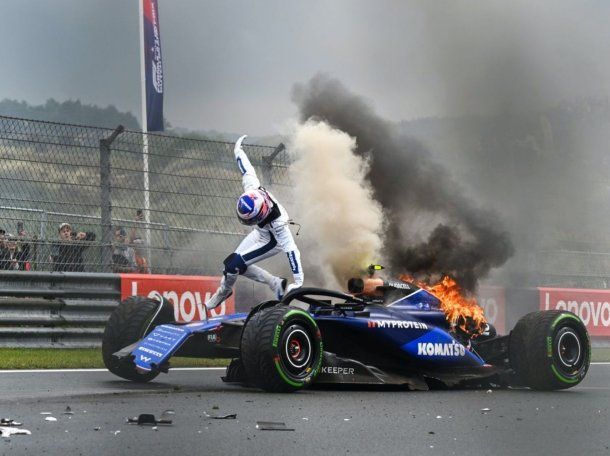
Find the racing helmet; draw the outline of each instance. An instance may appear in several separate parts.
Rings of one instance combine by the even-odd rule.
[[[236,210],[239,221],[243,224],[248,225],[254,225],[263,221],[267,216],[269,214],[273,204],[264,190],[256,189],[244,193],[239,197]]]

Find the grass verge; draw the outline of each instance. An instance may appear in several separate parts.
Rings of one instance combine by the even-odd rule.
[[[13,369],[50,369],[73,368],[105,368],[102,360],[101,349],[70,349],[8,348],[0,348],[0,370]],[[228,365],[230,360],[226,359],[202,359],[175,357],[171,359],[171,367],[219,367]]]
[[[592,351],[592,361],[595,362],[610,362],[610,348],[593,348]]]

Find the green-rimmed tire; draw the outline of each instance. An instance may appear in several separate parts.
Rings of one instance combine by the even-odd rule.
[[[553,390],[570,388],[581,382],[588,370],[591,358],[591,347],[589,335],[582,321],[571,312],[553,310],[534,312],[529,314],[522,318],[511,334],[509,356],[512,365],[524,385],[539,390]]]
[[[260,388],[270,392],[292,392],[307,386],[316,378],[322,361],[323,346],[320,331],[313,318],[303,310],[282,305],[264,309],[252,316],[243,330],[241,344],[241,357],[249,382]]]

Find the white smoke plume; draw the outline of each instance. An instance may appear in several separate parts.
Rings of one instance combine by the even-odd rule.
[[[318,262],[314,266],[323,272],[324,286],[345,286],[347,279],[360,274],[370,263],[380,261],[380,252],[382,247],[383,213],[380,205],[372,198],[372,190],[366,178],[369,161],[355,154],[356,139],[322,121],[310,120],[297,126],[291,138],[290,151],[295,157],[295,162],[291,167],[292,181],[295,187],[295,208],[302,224],[303,244],[310,262]]]

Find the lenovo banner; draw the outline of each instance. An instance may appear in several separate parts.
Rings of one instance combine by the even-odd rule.
[[[546,288],[539,288],[540,298],[539,302],[541,310],[566,310],[578,315],[586,326],[591,336],[610,336],[610,290],[578,289]]]
[[[481,286],[478,291],[477,296],[477,301],[484,310],[485,316],[488,322],[494,326],[499,334],[506,334],[505,303],[505,290],[503,287],[485,286]]]
[[[134,274],[121,274],[121,298],[124,299],[130,296],[144,296],[153,297],[159,294],[163,296],[173,304],[175,320],[182,322],[198,321],[207,319],[206,314],[205,303],[218,288],[221,277],[200,276],[156,275]],[[220,306],[209,313],[211,317],[235,313],[234,297],[232,296]]]

